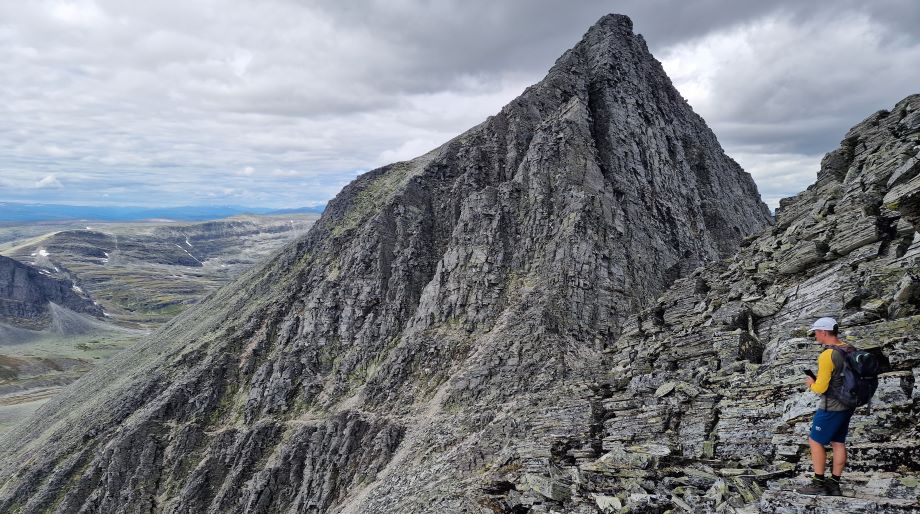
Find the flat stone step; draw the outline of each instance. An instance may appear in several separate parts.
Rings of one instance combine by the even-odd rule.
[[[797,493],[793,490],[794,486],[787,490],[768,490],[763,493],[759,503],[760,511],[766,513],[789,514],[807,513],[811,514],[862,513],[868,514],[907,513],[920,513],[920,504],[916,500],[883,498],[870,496],[854,496],[854,491],[843,487],[843,496],[808,496]]]

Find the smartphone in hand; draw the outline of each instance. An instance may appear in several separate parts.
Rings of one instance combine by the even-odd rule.
[[[815,375],[810,369],[803,369],[803,371],[806,375],[814,380],[816,380],[816,376]]]

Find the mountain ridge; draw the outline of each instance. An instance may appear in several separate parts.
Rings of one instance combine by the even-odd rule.
[[[726,256],[743,236],[766,227],[772,221],[750,177],[725,155],[712,133],[675,90],[625,16],[603,17],[578,45],[560,58],[545,78],[488,120],[418,159],[387,166],[360,176],[334,199],[309,233],[269,262],[214,293],[155,334],[84,377],[3,438],[0,508],[25,512],[78,510],[199,512],[360,509],[366,512],[413,511],[477,507],[481,468],[548,458],[559,434],[581,435],[592,414],[578,395],[601,370],[599,356],[634,310],[650,302],[674,279],[701,264]]]
[[[917,417],[920,400],[917,329],[920,322],[920,238],[915,211],[920,192],[920,95],[911,95],[851,128],[838,148],[825,155],[815,183],[799,194],[781,202],[774,227],[746,240],[733,257],[700,268],[678,281],[651,306],[630,320],[605,359],[612,367],[587,396],[600,428],[538,471],[557,488],[571,490],[566,510],[614,503],[637,512],[677,508],[690,512],[884,512],[920,512]],[[843,481],[843,497],[804,496],[794,492],[812,472],[807,436],[812,416],[822,399],[805,390],[802,369],[813,369],[821,347],[806,332],[816,318],[831,315],[840,322],[842,339],[859,347],[884,351],[891,367],[880,376],[879,389],[869,408],[856,409],[847,439],[848,455]],[[528,505],[541,500],[532,492],[492,496],[495,504]],[[579,453],[581,445],[602,447],[596,454]],[[494,479],[522,483],[521,477],[497,475]]]

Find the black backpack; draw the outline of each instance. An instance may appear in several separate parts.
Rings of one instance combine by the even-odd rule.
[[[844,359],[843,381],[840,386],[833,390],[831,396],[847,407],[853,409],[860,406],[868,404],[878,387],[878,375],[887,369],[887,359],[878,350],[872,351],[862,350],[848,345],[846,349],[833,346],[832,350],[841,352]]]

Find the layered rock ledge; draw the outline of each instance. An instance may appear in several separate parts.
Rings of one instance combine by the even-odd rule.
[[[746,240],[737,256],[699,269],[679,280],[650,307],[629,321],[602,361],[610,367],[606,377],[587,388],[581,404],[594,423],[583,427],[584,437],[561,438],[539,458],[520,456],[514,469],[496,467],[483,489],[493,512],[677,512],[886,513],[920,512],[920,271],[920,239],[915,208],[920,197],[920,94],[901,100],[891,111],[879,111],[849,131],[838,149],[825,156],[816,183],[797,196],[783,201],[773,229]],[[844,340],[862,348],[880,348],[890,360],[890,370],[882,375],[874,402],[856,411],[848,440],[848,462],[843,484],[844,497],[807,497],[792,491],[811,470],[807,436],[818,396],[805,392],[803,369],[813,369],[821,347],[805,334],[812,321],[819,316],[834,316],[841,322]]]

